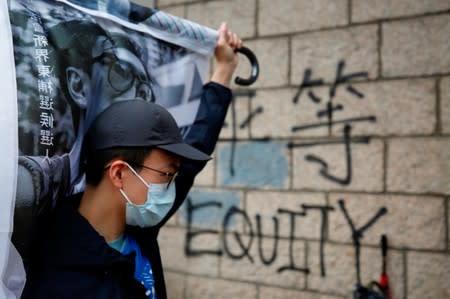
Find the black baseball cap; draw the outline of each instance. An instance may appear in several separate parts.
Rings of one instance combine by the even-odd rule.
[[[94,152],[109,149],[125,147],[156,147],[186,159],[198,161],[206,161],[211,159],[210,156],[185,143],[181,136],[180,131],[173,116],[163,107],[157,104],[144,101],[140,99],[134,99],[120,101],[112,104],[97,116],[88,130],[84,140],[84,150],[88,152]]]

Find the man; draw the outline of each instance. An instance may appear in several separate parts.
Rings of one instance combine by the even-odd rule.
[[[231,93],[228,87],[233,73],[237,65],[237,57],[234,50],[242,46],[242,42],[222,24],[219,30],[219,37],[215,53],[216,67],[210,82],[205,87],[196,119],[184,141],[181,137],[175,121],[165,109],[155,104],[134,99],[115,103],[98,115],[86,135],[83,150],[86,161],[85,165],[87,186],[85,192],[59,201],[52,218],[45,224],[28,274],[27,283],[22,298],[154,298],[163,299],[167,297],[157,239],[158,231],[181,205],[194,181],[195,175],[202,169],[213,150],[225,117],[227,108],[231,100]]]

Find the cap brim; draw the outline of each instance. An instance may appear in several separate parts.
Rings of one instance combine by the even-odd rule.
[[[185,143],[176,143],[178,144],[158,145],[156,147],[177,155],[181,157],[189,160],[200,161],[207,161],[211,159],[212,158],[208,155]]]

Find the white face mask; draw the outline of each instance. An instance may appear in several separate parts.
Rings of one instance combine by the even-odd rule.
[[[126,205],[126,224],[141,227],[150,227],[155,226],[160,223],[163,218],[167,215],[174,203],[176,195],[175,183],[173,181],[167,189],[167,183],[161,184],[148,184],[127,162],[126,164],[130,169],[144,184],[148,189],[146,202],[141,205],[134,204],[125,193],[122,188],[119,190],[127,202]]]

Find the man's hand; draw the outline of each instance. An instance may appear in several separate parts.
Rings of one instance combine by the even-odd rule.
[[[235,33],[230,32],[227,27],[227,23],[222,23],[219,29],[219,36],[216,47],[215,51],[215,55],[216,63],[214,72],[210,80],[225,86],[229,87],[233,73],[236,68],[238,64],[238,56],[234,50],[238,49],[242,47],[242,42]]]

